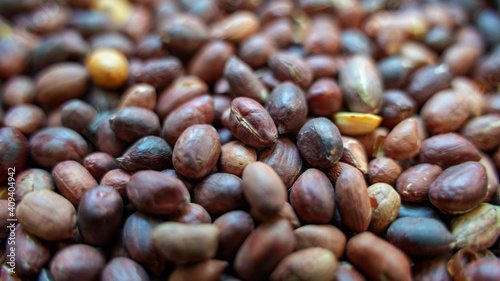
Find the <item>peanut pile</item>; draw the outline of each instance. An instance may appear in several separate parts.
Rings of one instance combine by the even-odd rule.
[[[500,280],[500,13],[500,1],[472,0],[16,0],[0,0],[0,280],[57,281],[239,281],[333,281],[364,280],[395,281]]]

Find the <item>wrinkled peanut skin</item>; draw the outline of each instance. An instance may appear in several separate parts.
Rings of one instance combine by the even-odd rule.
[[[240,97],[233,100],[231,104],[231,108],[227,126],[234,136],[246,144],[253,147],[266,147],[270,146],[276,142],[278,135],[277,129],[269,113],[259,103],[252,99],[243,97]]]

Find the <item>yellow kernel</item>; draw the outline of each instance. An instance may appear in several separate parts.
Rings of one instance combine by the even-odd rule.
[[[369,133],[376,129],[380,125],[382,121],[382,117],[374,114],[365,113],[343,112],[339,112],[333,115],[334,122],[337,126],[341,133],[347,135],[360,135]]]
[[[103,87],[113,89],[122,86],[126,81],[128,77],[128,62],[126,57],[120,52],[113,49],[104,48],[100,49],[97,49],[89,54],[86,60],[86,64],[92,79],[95,83]]]

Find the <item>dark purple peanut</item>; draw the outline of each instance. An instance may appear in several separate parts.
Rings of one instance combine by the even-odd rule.
[[[172,158],[172,149],[168,143],[162,138],[155,136],[146,136],[135,142],[121,157],[117,159],[123,168],[128,171],[135,172],[139,170],[163,170],[171,166]]]
[[[402,121],[392,129],[390,133],[387,136],[383,145],[383,150],[386,156],[396,160],[400,160],[409,159],[415,156],[419,153],[420,149],[420,141],[418,137],[418,124],[416,120],[412,118],[409,118]]]
[[[453,166],[444,170],[432,183],[429,190],[429,198],[432,204],[442,211],[448,213],[455,214],[467,212],[480,204],[487,193],[487,183],[486,172],[484,166],[477,162],[473,162],[469,161],[458,165]]]
[[[478,150],[465,138],[455,133],[448,133],[434,136],[427,139],[421,143],[420,155],[419,156],[420,162],[438,165],[445,169],[452,166],[469,161],[477,161],[481,158]]]
[[[346,247],[346,255],[349,260],[358,267],[372,280],[380,281],[384,280],[395,281],[411,281],[411,270],[409,258],[399,249],[383,239],[370,232],[363,232],[350,239]]]
[[[93,280],[98,279],[106,263],[104,256],[100,251],[93,247],[82,244],[75,244],[62,249],[55,254],[51,261],[50,267],[50,271],[55,280],[66,281],[80,281]]]
[[[300,87],[304,88],[310,85],[313,77],[312,72],[308,65],[301,59],[297,57],[283,53],[279,53],[275,55],[270,57],[268,61],[268,65],[271,70],[276,78],[282,81],[291,81],[295,83]]]
[[[290,243],[294,240],[292,228],[287,220],[275,220],[260,224],[246,239],[239,249],[235,258],[234,267],[237,274],[245,280],[267,280],[273,270],[283,258],[293,251],[294,243]]]
[[[16,216],[23,229],[32,234],[42,239],[49,241],[55,241],[72,237],[77,232],[76,215],[76,211],[73,205],[65,198],[50,190],[41,190],[39,191],[34,191],[25,196],[21,202],[17,207],[16,212]]]
[[[145,136],[152,135],[158,135],[160,130],[160,122],[158,116],[150,110],[136,107],[130,107],[120,110],[109,118],[110,127],[119,139],[128,142],[134,142]]]
[[[97,186],[98,185],[96,181],[84,166],[73,160],[69,160],[58,163],[53,169],[52,172],[52,176],[57,187],[61,194],[65,196],[68,200],[76,206],[80,203],[82,196],[89,190]]]
[[[0,176],[0,182],[5,183],[9,177],[8,172],[14,172],[21,171],[24,167],[27,159],[28,153],[28,143],[24,135],[18,130],[14,128],[0,128],[0,148],[2,152],[0,155],[0,170],[2,174]]]
[[[199,78],[195,76],[181,76],[172,83],[172,84],[159,94],[157,103],[156,107],[156,111],[161,120],[163,120],[175,109],[186,102],[194,98],[208,93],[208,88],[204,81]]]
[[[124,33],[136,41],[139,41],[152,27],[154,23],[153,18],[151,18],[151,12],[150,8],[146,5],[134,5],[129,11],[129,17],[125,22],[122,28]]]
[[[326,54],[335,55],[340,49],[341,33],[337,22],[330,17],[323,14],[312,17],[311,25],[311,29],[305,36],[303,44],[304,51],[305,51],[309,54]]]
[[[140,212],[136,212],[128,217],[123,227],[123,243],[130,258],[137,262],[152,272],[157,275],[161,274],[165,268],[165,261],[156,251],[153,247],[152,235],[156,227],[162,223],[161,219],[159,217],[150,215]]]
[[[262,32],[271,42],[274,45],[281,48],[285,48],[289,46],[292,42],[293,38],[293,23],[291,19],[287,18],[280,18],[267,24],[262,28]],[[302,31],[297,31],[298,33]]]
[[[101,276],[101,281],[149,281],[150,279],[147,273],[142,266],[133,260],[129,258],[123,257],[118,257],[109,261],[103,270]]]
[[[148,84],[140,84],[140,83],[132,86],[127,89],[124,93],[120,100],[120,102],[117,108],[122,109],[128,107],[139,107],[151,110],[154,110],[156,106],[156,93],[155,88]]]
[[[339,130],[330,120],[322,117],[318,117],[311,120],[304,124],[300,130],[297,137],[297,146],[303,158],[314,167],[321,168],[326,168],[330,167],[334,164],[341,158],[343,151],[343,145]]]
[[[265,24],[270,21],[283,17],[291,17],[293,13],[294,8],[293,3],[287,1],[283,1],[279,1],[267,2],[262,5],[262,9],[259,14],[262,24]]]
[[[208,34],[205,23],[199,18],[191,14],[184,14],[180,13],[172,16],[161,22],[157,29],[160,36],[165,45],[176,52],[182,54],[187,54],[191,53],[200,47],[207,38]]]
[[[35,105],[29,104],[24,105],[19,105],[9,108],[5,113],[3,117],[3,125],[7,127],[11,127],[17,129],[26,135],[30,135],[45,125],[47,117],[44,111],[39,107]]]
[[[36,96],[36,87],[35,83],[33,79],[27,76],[15,76],[7,80],[6,80],[1,89],[2,99],[4,104],[9,107],[22,104],[30,104],[35,102]]]
[[[60,127],[49,127],[38,131],[30,137],[29,143],[31,155],[37,164],[45,168],[50,168],[61,161],[70,160],[80,161],[88,152],[89,148],[85,140],[77,133],[71,129]]]
[[[488,112],[489,102],[488,97],[483,94],[480,89],[478,85],[474,83],[471,79],[463,77],[456,77],[451,81],[451,86],[454,92],[462,96],[466,101],[467,106],[469,110],[469,115],[472,117],[476,117],[480,115],[485,114]],[[494,106],[494,101],[490,104]],[[485,105],[486,102],[488,105]]]
[[[123,202],[121,196],[114,188],[107,186],[97,186],[84,194],[78,208],[78,222],[80,234],[85,242],[94,246],[104,246],[112,242],[119,232],[120,227],[122,223],[123,209]]]
[[[340,40],[342,52],[350,55],[355,54],[364,54],[368,55],[373,56],[374,50],[374,46],[370,40],[365,34],[358,30],[354,29],[347,29],[342,32]]]
[[[41,169],[34,168],[25,170],[16,175],[15,192],[14,197],[17,203],[21,202],[24,197],[31,192],[45,189],[50,190],[54,190],[55,188],[51,174],[45,170]]]
[[[234,258],[238,250],[248,236],[254,229],[254,224],[253,220],[249,214],[243,211],[236,210],[225,213],[215,220],[213,224],[218,227],[220,232],[219,239],[219,245],[216,257],[226,260],[230,260]]]
[[[31,59],[32,67],[38,71],[52,64],[59,63],[68,60],[80,59],[85,56],[89,49],[88,43],[85,40],[79,33],[71,29],[66,29],[45,38],[33,51]]]
[[[423,257],[419,259],[414,259],[414,265],[412,271],[412,277],[414,281],[421,281],[430,280],[435,281],[439,280],[444,281],[453,281],[452,277],[449,275],[447,267],[449,255],[446,254],[433,257]]]
[[[92,51],[102,48],[114,49],[122,53],[127,57],[131,57],[134,54],[135,50],[133,42],[125,35],[117,32],[112,32],[108,33],[104,33],[93,36],[89,39],[90,47]]]
[[[103,176],[108,172],[112,170],[117,169],[121,166],[119,164],[115,159],[115,158],[108,154],[103,152],[95,152],[86,156],[83,160],[83,165],[96,180],[100,181]]]
[[[278,135],[277,129],[272,118],[266,110],[256,101],[252,99],[243,97],[239,97],[234,99],[231,104],[231,109],[227,126],[232,131],[233,135],[247,145],[255,147],[266,147],[270,146],[276,142]]]
[[[390,56],[379,61],[377,66],[379,73],[380,71],[381,78],[386,88],[389,89],[399,88],[407,82],[408,78],[416,66],[409,59],[399,56]]]
[[[409,84],[406,89],[407,94],[416,100],[419,105],[423,105],[430,97],[439,91],[448,88],[453,77],[448,66],[444,65],[430,65],[421,68],[414,73],[410,78]]]
[[[215,95],[214,97],[213,95],[214,111],[214,123],[213,121],[214,126],[218,128],[223,126],[222,123],[222,115],[224,111],[231,107],[231,98],[225,95]]]
[[[277,128],[279,134],[285,134],[290,132],[297,128],[304,123],[308,112],[307,104],[304,93],[296,86],[290,82],[285,82],[274,88],[266,104],[266,109],[273,120]]]
[[[368,196],[366,183],[362,173],[357,169],[349,165],[345,165],[338,178],[335,185],[336,206],[342,219],[342,223],[354,232],[362,232],[368,229],[372,215],[372,209],[369,196]]]
[[[421,115],[425,124],[427,131],[432,134],[439,134],[448,133],[456,130],[462,126],[468,118],[470,112],[467,100],[461,96],[461,95],[449,90],[445,90],[436,93],[426,102],[421,111]]]
[[[221,21],[212,26],[211,32],[210,36],[213,38],[226,40],[235,43],[239,43],[243,41],[256,33],[259,29],[260,21],[256,15],[248,11],[237,11],[232,13],[226,17]]]
[[[500,42],[500,33],[495,27],[500,24],[500,17],[496,14],[494,10],[485,8],[481,11],[478,16],[476,20],[477,27],[479,31],[484,37],[487,43],[491,45]]]
[[[500,114],[489,114],[474,118],[467,122],[460,132],[466,138],[474,145],[478,148],[487,151],[491,150],[495,148],[500,145]]]
[[[223,74],[226,62],[235,52],[233,45],[223,41],[216,40],[205,45],[194,55],[189,64],[189,73],[198,77],[210,85],[214,84],[216,80],[223,76]]]
[[[23,229],[20,224],[16,226],[15,233],[15,244],[7,242],[11,247],[7,246],[5,249],[7,256],[15,256],[15,266],[14,266],[16,273],[24,275],[30,275],[38,273],[47,263],[50,259],[50,249],[48,244],[44,241],[30,234]]]
[[[292,186],[290,197],[290,202],[298,217],[304,222],[316,224],[327,223],[332,219],[335,213],[335,195],[333,186],[324,173],[319,170],[311,168],[302,173]]]
[[[321,117],[329,117],[333,114],[340,110],[340,108],[342,105],[342,95],[340,89],[334,79],[328,78],[320,78],[313,83],[308,90],[306,96],[309,109],[309,112],[313,115]]]
[[[198,124],[211,124],[214,119],[214,105],[212,97],[208,95],[202,95],[202,96],[194,98],[177,107],[165,118],[163,125],[163,137],[169,144],[174,145],[182,133],[190,126]]]
[[[231,95],[238,97],[246,97],[251,98],[255,100],[260,103],[264,103],[269,99],[269,94],[263,83],[259,80],[250,67],[236,56],[232,56],[227,60],[224,71],[224,77],[227,81],[229,85]]]
[[[443,58],[443,62],[449,66],[451,72],[456,75],[464,75],[470,72],[473,68],[476,61],[481,54],[481,51],[477,48],[471,45],[463,44],[458,43],[450,46],[444,52],[442,56]]]
[[[97,117],[98,113],[92,106],[85,102],[77,99],[74,99],[69,101],[62,105],[61,112],[61,121],[62,125],[75,131],[84,136],[89,136],[91,126],[94,122],[96,117]]]
[[[455,244],[455,238],[447,228],[445,224],[438,220],[430,218],[418,217],[404,217],[396,220],[391,224],[387,231],[387,238],[389,242],[408,254],[413,255],[425,255],[425,256],[449,253],[453,248]]]
[[[437,26],[433,28],[429,31],[425,37],[425,42],[428,46],[437,51],[442,51],[454,43],[454,39],[452,30],[449,28],[443,25],[444,26]]]
[[[50,66],[44,69],[37,75],[36,79],[37,93],[36,98],[37,102],[46,105],[57,105],[72,99],[81,97],[87,89],[87,83],[89,78],[89,74],[86,68],[79,64],[71,62],[64,62]]]
[[[269,219],[270,216],[278,214],[281,210],[286,200],[286,188],[278,175],[270,166],[262,162],[257,161],[250,164],[245,168],[242,175],[243,191],[246,199],[252,210],[259,219]]]
[[[131,174],[121,169],[115,169],[108,172],[104,175],[100,181],[100,185],[108,186],[112,187],[119,192],[122,197],[122,198],[126,198],[126,187],[128,183],[130,180]]]
[[[223,173],[217,173],[209,176],[199,183],[194,190],[194,195],[195,201],[206,209],[211,214],[216,216],[224,214],[230,211],[244,208],[247,204],[243,192],[242,180],[235,175]]]
[[[295,250],[298,250],[313,247],[321,247],[326,249],[330,251],[338,258],[342,256],[344,252],[346,244],[346,237],[344,233],[334,226],[330,225],[315,225],[311,224],[300,227],[294,230],[295,244]]]
[[[346,102],[350,111],[362,113],[377,113],[381,110],[383,94],[382,81],[380,75],[372,59],[363,55],[356,55],[349,59],[344,67],[340,69],[339,76],[339,84],[342,90],[343,98]]]
[[[117,107],[120,102],[120,97],[119,92],[102,88],[95,85],[90,91],[88,95],[88,103],[95,108],[99,112],[103,112],[100,114],[105,114],[109,111],[113,110]],[[132,69],[133,64],[131,62],[131,71]]]
[[[26,68],[27,68],[29,60],[29,52],[16,40],[12,38],[7,38],[0,43],[0,77],[6,78],[23,73]]]
[[[261,151],[259,154],[258,160],[267,164],[273,168],[280,177],[286,188],[290,188],[301,172],[302,168],[302,159],[299,151],[294,142],[286,138],[279,138],[274,145]]]
[[[97,130],[97,145],[100,151],[107,153],[114,157],[118,157],[122,155],[129,145],[128,143],[118,138],[117,136],[111,128],[110,125],[109,117],[105,117],[101,122]]]
[[[115,29],[114,25],[109,17],[101,11],[93,10],[78,10],[80,11],[75,11],[72,15],[68,25],[76,30],[80,33],[85,37],[111,30]]]
[[[271,90],[278,86],[281,82],[282,81],[278,80],[269,68],[264,68],[256,71],[255,70],[255,74],[259,79],[267,88]]]
[[[44,34],[56,32],[66,25],[69,20],[70,14],[70,10],[68,6],[62,5],[51,5],[48,3],[42,3],[38,8],[26,13],[22,14],[17,18],[16,25],[20,27],[20,28],[29,29],[35,33]],[[40,17],[41,16],[46,20],[34,20]]]
[[[380,114],[383,119],[382,124],[387,127],[392,128],[405,119],[410,117],[416,112],[417,108],[416,102],[403,91],[395,90],[390,90],[385,92],[384,91],[382,108]]]
[[[497,84],[500,79],[500,72],[498,71],[498,67],[500,64],[500,50],[496,49],[492,53],[488,54],[480,60],[478,62],[475,66],[473,73],[474,80],[480,84],[483,87],[488,89]]]
[[[181,62],[177,58],[173,57],[167,57],[165,58],[156,58],[145,61],[139,72],[135,74],[133,78],[134,78],[137,83],[143,83],[148,84],[158,89],[163,88],[167,86],[173,81],[182,75],[183,69]]]
[[[178,211],[170,215],[168,215],[167,220],[171,222],[177,222],[187,224],[206,224],[213,223],[209,213],[205,209],[204,207],[198,204],[193,203],[189,203],[183,207]]]
[[[443,170],[439,166],[425,163],[419,164],[409,168],[402,173],[397,179],[396,185],[396,189],[400,196],[402,200],[410,202],[425,202],[428,198],[428,193],[430,186],[435,179],[440,175]]]
[[[210,125],[193,125],[185,130],[180,136],[174,147],[173,154],[173,164],[177,172],[188,178],[198,179],[207,175],[216,165],[221,152],[221,146],[218,134],[214,127]]]
[[[190,195],[184,184],[178,179],[157,171],[147,170],[136,172],[131,178],[127,185],[126,190],[127,197],[138,210],[155,214],[171,214],[179,210],[187,204],[190,200]]]
[[[470,263],[466,265],[463,269],[461,276],[470,280],[495,280],[500,278],[500,262],[498,259],[490,258],[483,258],[476,261]]]
[[[402,201],[401,204],[398,214],[398,217],[425,217],[430,218],[441,219],[440,215],[436,209],[430,206]]]
[[[415,65],[418,67],[420,66],[424,66],[436,63],[437,59],[437,54],[430,49],[426,46],[420,43],[410,42],[405,42],[401,47],[400,51],[402,56],[408,59]]]
[[[264,36],[257,34],[247,39],[241,43],[239,48],[238,55],[241,59],[251,67],[255,69],[266,65],[268,59],[276,50],[275,46],[272,44],[271,40]]]
[[[221,155],[219,159],[218,166],[220,172],[228,173],[233,174],[240,177],[244,169],[247,165],[253,162],[257,161],[257,154],[255,149],[251,148],[239,141],[232,141],[225,144],[221,146]]]
[[[305,61],[311,70],[315,79],[333,77],[338,74],[338,65],[337,61],[334,56],[324,55],[313,55],[306,58]]]

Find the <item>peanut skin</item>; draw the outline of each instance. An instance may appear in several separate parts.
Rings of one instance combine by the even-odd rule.
[[[353,264],[357,266],[371,279],[377,281],[411,281],[411,275],[410,262],[407,256],[400,250],[391,244],[370,232],[364,232],[351,238],[346,247],[346,256]]]

